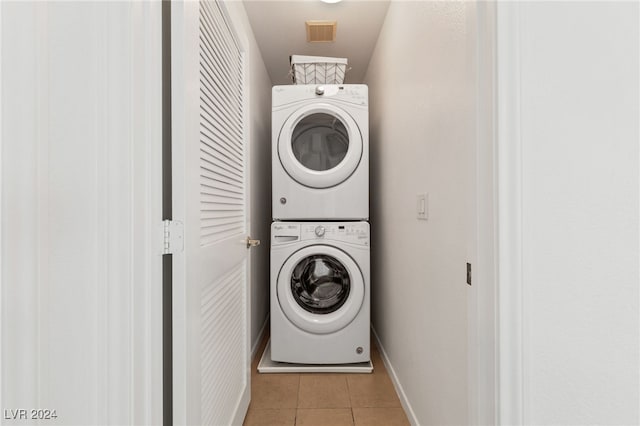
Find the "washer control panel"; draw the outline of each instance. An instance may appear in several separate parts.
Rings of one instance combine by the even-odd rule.
[[[326,240],[341,241],[356,244],[369,245],[369,224],[365,222],[336,222],[334,223],[324,223],[320,224],[316,223],[301,224],[301,240]]]
[[[276,245],[308,240],[321,241],[339,241],[368,246],[370,243],[370,230],[368,222],[299,222],[295,223],[287,222],[273,222],[271,229],[271,236],[272,244]]]

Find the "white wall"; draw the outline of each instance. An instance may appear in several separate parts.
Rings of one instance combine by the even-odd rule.
[[[1,71],[1,244],[1,403],[4,424],[33,424],[31,419],[6,420],[5,410],[30,409],[54,409],[58,417],[46,424],[158,424],[162,422],[161,267],[156,238],[161,215],[161,157],[160,4],[147,3],[86,3],[4,2],[0,5]]]
[[[473,181],[476,136],[475,109],[475,4],[459,2],[392,2],[366,74],[365,82],[370,86],[372,269],[373,324],[404,393],[411,421],[423,425],[468,424],[467,334],[468,296],[469,288],[466,282],[466,262],[474,260]],[[416,220],[416,194],[429,193],[429,220]]]
[[[510,104],[518,119],[509,119],[511,113],[502,109],[498,121],[506,122],[500,147],[515,154],[515,162],[499,180],[515,182],[515,199],[506,200],[506,220],[514,223],[516,251],[499,259],[503,264],[519,258],[522,266],[512,281],[500,281],[500,289],[520,288],[500,302],[504,309],[507,304],[517,307],[500,322],[521,324],[515,335],[510,336],[503,359],[521,358],[522,366],[511,373],[522,376],[504,391],[521,395],[517,412],[501,419],[506,423],[543,424],[639,424],[639,268],[639,79],[639,6],[637,2],[531,2],[513,5],[499,4],[498,32],[501,94],[497,103]]]
[[[251,329],[250,328],[252,346],[254,351],[259,343],[258,339],[269,313],[269,261],[271,210],[271,92],[272,85],[245,11],[243,3],[239,1],[226,1],[226,6],[236,30],[247,48],[246,55],[249,72],[249,95],[250,109],[249,113],[250,125],[249,133],[250,143],[249,148],[250,162],[248,166],[250,183],[250,209],[251,221],[250,226],[251,238],[261,239],[261,245],[251,249],[250,255]]]

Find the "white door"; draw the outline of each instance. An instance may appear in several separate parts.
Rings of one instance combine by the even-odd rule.
[[[156,222],[161,213],[161,43],[160,2],[1,2],[0,11],[0,303],[0,425],[113,425],[162,423],[162,316],[161,257],[157,254]]]
[[[184,251],[173,254],[173,419],[175,424],[227,425],[241,424],[248,406],[250,395],[250,350],[248,330],[248,253],[246,241],[248,226],[247,193],[247,155],[245,142],[244,73],[243,54],[222,5],[215,1],[171,3],[172,105],[172,170],[173,220],[184,223]]]

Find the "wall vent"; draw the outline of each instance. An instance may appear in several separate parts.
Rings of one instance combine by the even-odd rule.
[[[337,21],[331,21],[311,20],[306,22],[307,42],[334,42],[336,38]]]

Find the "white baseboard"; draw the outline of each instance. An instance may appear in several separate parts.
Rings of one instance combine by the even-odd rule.
[[[374,327],[372,325],[371,329],[381,356],[387,370],[398,395],[401,403],[410,423],[414,426],[419,426],[419,423],[408,399],[386,352]]]
[[[267,332],[267,325],[269,324],[270,314],[267,314],[267,315],[263,324],[260,330],[256,339],[252,344],[251,355],[251,359],[254,360],[257,355],[257,352],[264,337],[266,332]]]

